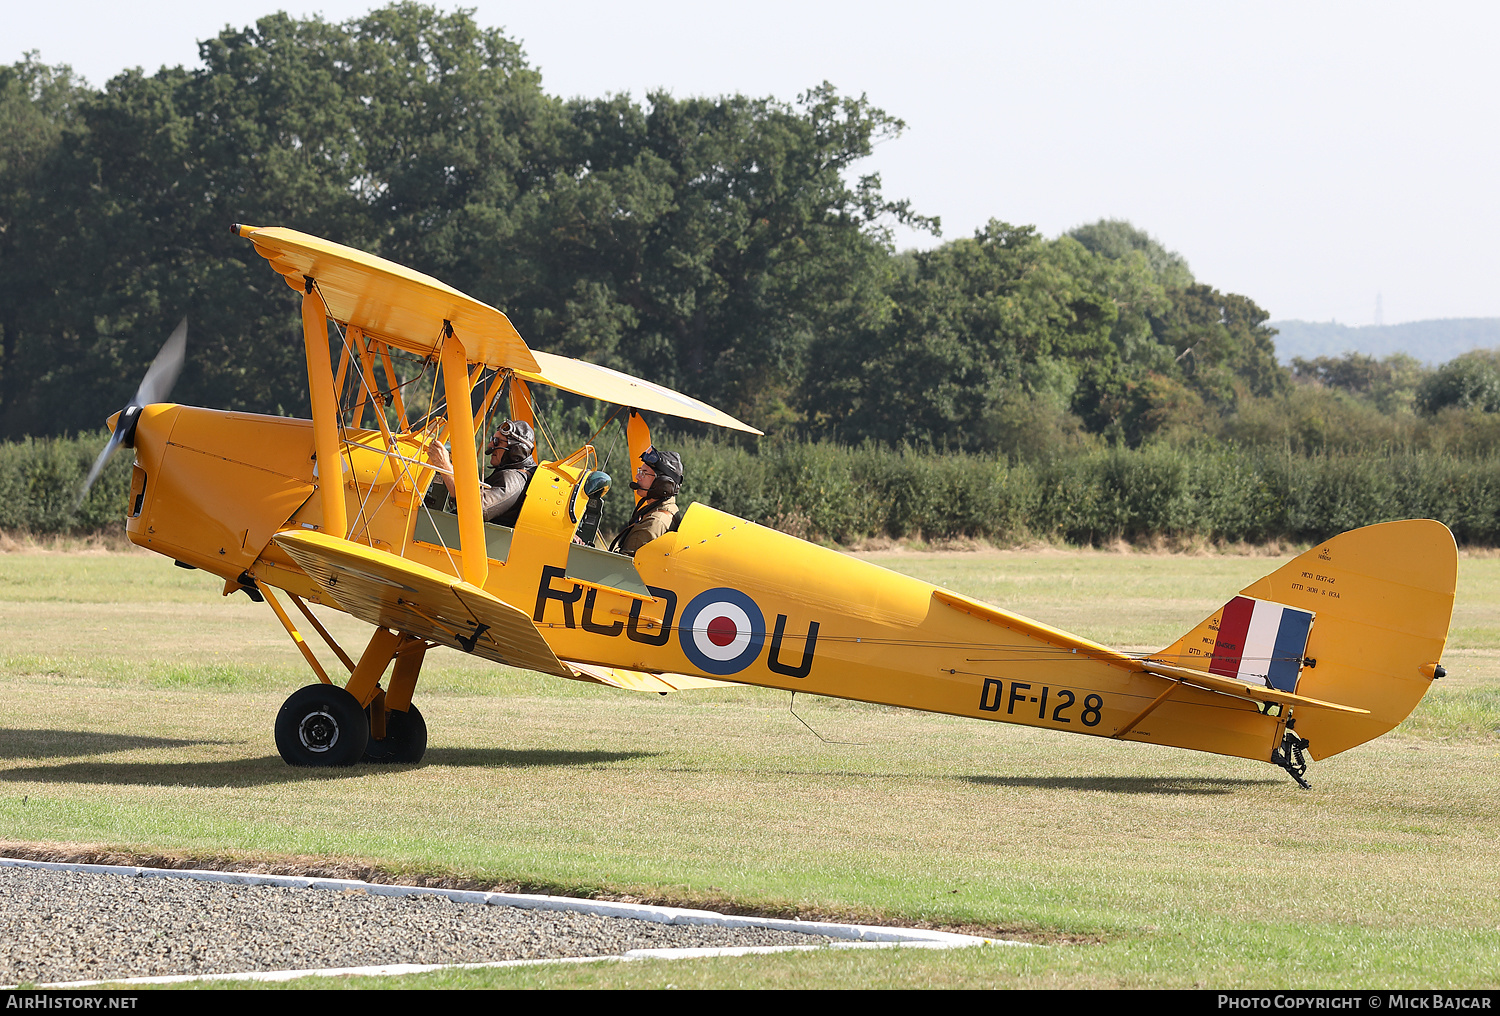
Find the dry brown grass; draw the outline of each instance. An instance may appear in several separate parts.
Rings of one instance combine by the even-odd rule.
[[[123,528],[79,535],[63,534],[36,534],[21,530],[0,530],[0,554],[28,554],[39,553],[62,554],[87,553],[122,553],[145,554],[150,552],[138,548],[130,542]]]

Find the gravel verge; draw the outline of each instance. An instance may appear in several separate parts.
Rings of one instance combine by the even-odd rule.
[[[43,983],[132,977],[403,964],[477,963],[505,960],[619,955],[634,949],[828,945],[828,937],[770,928],[658,923],[623,917],[456,902],[439,895],[376,896],[357,889],[334,891],[0,866],[0,984]]]

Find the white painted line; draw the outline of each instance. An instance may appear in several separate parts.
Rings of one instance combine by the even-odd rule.
[[[178,975],[47,983],[35,985],[39,989],[68,989],[109,985],[142,985],[188,983],[198,981],[239,981],[280,982],[315,976],[398,976],[442,970],[453,970],[591,963],[609,961],[626,961],[626,956],[612,956],[533,959],[461,964],[395,964],[355,967]],[[16,986],[2,986],[8,990]]]
[[[578,912],[672,924],[767,928],[862,942],[927,943],[963,946],[987,943],[1026,944],[933,930],[723,915],[712,911],[528,894],[493,893],[371,883],[349,879],[328,879],[192,869],[169,869],[35,861],[0,857],[0,867],[17,867],[153,878],[179,878],[202,881],[341,891],[356,890],[375,895],[404,896],[438,895],[460,903],[482,904],[531,909]]]
[[[974,946],[934,942],[836,942],[828,944],[806,945],[716,947],[650,948],[630,950],[623,955],[626,960],[647,959],[674,959],[765,954],[787,952],[802,952],[828,950],[895,949],[919,949],[942,950],[956,948],[969,948]],[[1030,946],[1030,943],[995,940],[985,940],[976,944]]]
[[[47,983],[38,988],[78,988],[109,984],[158,984],[238,980],[277,982],[313,976],[397,976],[441,970],[482,969],[575,963],[624,962],[645,959],[682,959],[813,951],[822,949],[901,948],[951,949],[983,945],[1032,946],[1028,943],[930,930],[723,915],[712,911],[528,894],[495,893],[370,883],[358,880],[314,878],[193,869],[169,869],[37,861],[0,857],[0,866],[152,878],[180,878],[207,882],[345,891],[354,890],[382,896],[440,896],[459,903],[578,912],[671,924],[768,928],[841,939],[828,945],[812,945],[639,949],[619,955],[429,965],[407,964],[147,977]]]
[[[401,976],[443,970],[485,969],[569,964],[710,958],[827,950],[894,949],[945,949],[973,947],[932,942],[841,942],[827,945],[803,945],[639,949],[619,955],[533,959],[451,964],[393,964],[372,966],[163,976],[46,983],[35,985],[39,989],[70,989],[110,985],[142,985],[188,983],[196,981],[232,981],[283,982],[307,977],[376,976]],[[1008,945],[1031,945],[1026,943],[995,940],[980,944]],[[0,986],[8,990],[16,986]]]

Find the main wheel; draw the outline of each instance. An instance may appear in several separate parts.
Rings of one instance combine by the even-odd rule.
[[[294,692],[281,707],[275,723],[275,739],[279,753],[289,765],[325,767],[353,765],[361,760],[369,739],[369,720],[358,700],[345,689],[333,685],[313,684]]]
[[[412,764],[420,762],[425,753],[428,737],[425,721],[417,706],[413,705],[405,712],[392,710],[386,714],[386,738],[378,740],[371,738],[366,745],[363,761],[373,763],[401,763]]]

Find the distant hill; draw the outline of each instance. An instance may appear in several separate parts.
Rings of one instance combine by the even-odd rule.
[[[1429,365],[1438,365],[1473,349],[1500,347],[1500,318],[1462,318],[1429,320],[1394,325],[1351,327],[1333,322],[1281,321],[1268,323],[1279,332],[1275,339],[1277,359],[1287,365],[1293,357],[1337,356],[1352,350],[1380,358],[1399,352],[1406,353]]]

